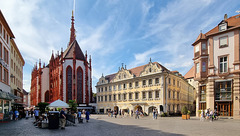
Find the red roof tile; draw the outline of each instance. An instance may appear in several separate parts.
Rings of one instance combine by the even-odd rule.
[[[240,14],[233,16],[225,20],[226,21],[228,25],[228,29],[236,27],[240,27]],[[219,28],[217,25],[216,27],[207,32],[206,35],[207,36],[217,33],[219,33]]]
[[[149,64],[144,64],[146,65],[139,66],[128,70],[132,73],[130,74],[132,74],[136,76],[137,77],[139,77],[141,73],[142,71],[143,73],[144,68]],[[117,73],[116,73],[109,75],[105,76],[105,79],[108,79],[110,81],[114,78]],[[167,69],[163,66],[157,62],[153,62],[155,65],[156,63],[158,67],[162,67],[163,69],[168,71],[168,69]]]
[[[194,77],[194,65],[184,76],[185,79],[192,78]]]

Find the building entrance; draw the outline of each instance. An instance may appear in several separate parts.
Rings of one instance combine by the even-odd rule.
[[[216,105],[217,108],[218,114],[220,116],[232,116],[232,106],[231,102],[226,102],[228,103],[217,103],[217,107]]]

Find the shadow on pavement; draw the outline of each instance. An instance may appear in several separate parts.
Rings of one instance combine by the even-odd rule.
[[[42,135],[47,136],[61,136],[65,135],[72,136],[121,136],[161,136],[169,135],[174,136],[182,136],[181,134],[177,134],[173,133],[163,132],[160,130],[153,130],[146,128],[136,126],[132,125],[121,125],[108,122],[101,120],[94,119],[90,119],[89,123],[84,122],[83,124],[77,124],[74,126],[67,126],[65,130],[57,129],[46,129],[36,128],[33,124],[34,119],[32,118],[31,118],[27,120],[23,119],[16,121],[12,121],[8,123],[1,123],[0,126],[0,131],[1,129],[0,135],[4,135],[8,136],[15,135],[23,136],[21,135],[32,136]]]

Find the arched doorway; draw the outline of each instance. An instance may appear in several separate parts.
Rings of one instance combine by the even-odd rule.
[[[148,108],[148,115],[152,115],[153,113],[153,109],[157,109],[156,108],[155,106],[152,106]]]
[[[142,111],[142,107],[140,105],[136,105],[134,109],[135,112],[138,108],[138,111]]]
[[[114,106],[114,111],[118,112],[117,113],[117,115],[119,111],[119,107],[118,106]]]

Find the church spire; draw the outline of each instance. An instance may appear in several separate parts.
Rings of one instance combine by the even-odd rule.
[[[71,21],[72,19],[71,25],[70,32],[71,30],[70,38],[69,45],[72,44],[72,43],[75,39],[76,35],[75,34],[74,21],[74,14],[72,10],[72,16]]]

